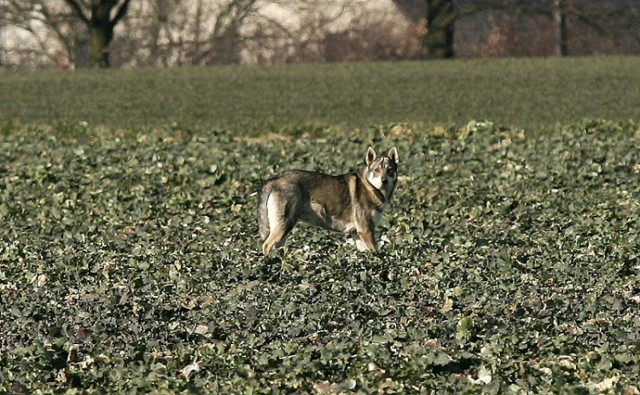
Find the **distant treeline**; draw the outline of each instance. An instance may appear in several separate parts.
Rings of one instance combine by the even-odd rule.
[[[0,68],[54,68],[170,66],[228,64],[259,64],[449,58],[456,57],[564,56],[640,53],[640,0],[538,0],[534,1],[498,0],[225,0],[208,1],[150,0],[144,2],[127,0],[97,0],[90,2],[75,0],[2,0],[0,18]]]

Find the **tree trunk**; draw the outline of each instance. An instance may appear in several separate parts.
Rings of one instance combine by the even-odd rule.
[[[110,66],[108,47],[113,37],[113,31],[114,27],[110,16],[112,5],[110,2],[96,2],[92,7],[89,23],[90,37],[90,66],[95,67],[106,68]]]
[[[554,0],[553,3],[552,15],[556,32],[554,54],[557,56],[568,56],[569,52],[568,47],[568,30],[566,14],[564,7],[564,0]]]
[[[423,57],[429,59],[445,59],[454,57],[454,30],[457,13],[453,0],[426,0],[427,10],[427,33],[423,40]]]
[[[97,67],[106,68],[110,66],[109,55],[109,46],[113,38],[114,28],[122,18],[126,15],[130,0],[124,0],[119,5],[119,0],[92,0],[88,6],[85,1],[75,0],[65,0],[65,2],[82,22],[87,26],[89,33],[90,54],[89,59],[89,63],[90,67]],[[112,19],[111,14],[113,9],[117,9],[116,14]],[[89,13],[87,13],[85,7],[89,7]]]
[[[106,68],[110,67],[108,47],[112,37],[112,33],[103,27],[99,26],[91,26],[90,31],[90,67]]]

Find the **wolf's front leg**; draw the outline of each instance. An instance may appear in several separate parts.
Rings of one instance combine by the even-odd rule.
[[[368,250],[366,245],[364,241],[359,237],[357,231],[356,233],[355,231],[351,233],[351,236],[355,243],[357,250],[361,252],[364,252]]]
[[[359,251],[370,251],[374,252],[378,250],[378,248],[373,230],[369,229],[361,229],[353,236],[356,243],[356,247],[357,247]]]

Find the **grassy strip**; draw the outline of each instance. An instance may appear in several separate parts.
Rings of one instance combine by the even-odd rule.
[[[618,121],[640,118],[640,57],[600,57],[598,58],[471,60],[432,62],[366,63],[256,67],[236,67],[75,71],[8,72],[0,74],[0,120],[22,124],[76,124],[82,122],[111,129],[175,126],[195,130],[231,130],[242,133],[261,134],[267,132],[292,133],[324,130],[330,125],[343,129],[364,128],[370,125],[406,122],[411,124],[460,126],[472,119],[490,119],[499,124],[536,130],[549,129],[558,124],[575,122],[586,117],[603,118]]]

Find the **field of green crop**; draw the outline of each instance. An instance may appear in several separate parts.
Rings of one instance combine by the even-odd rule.
[[[596,57],[592,58],[473,60],[360,64],[294,65],[267,67],[226,67],[208,68],[60,71],[18,72],[0,72],[0,127],[6,123],[55,125],[83,123],[110,128],[146,128],[172,125],[193,130],[230,130],[243,133],[260,134],[267,132],[306,132],[338,127],[347,130],[381,124],[400,123],[463,127],[470,119],[489,119],[501,125],[537,131],[577,122],[585,118],[600,118],[623,122],[632,119],[640,119],[640,57]]]
[[[192,134],[175,130],[131,132],[122,136],[88,130],[85,138],[64,137],[70,130],[20,127],[4,131],[0,143],[0,393],[280,393],[614,393],[639,394],[640,358],[640,126],[631,122],[586,120],[545,133],[531,133],[476,121],[456,130],[395,124],[304,139],[248,139],[229,133]],[[401,155],[400,183],[393,206],[379,228],[384,244],[379,254],[360,253],[339,234],[302,227],[295,229],[283,250],[268,258],[260,255],[256,221],[256,194],[262,179],[289,167],[339,172],[360,168],[368,143],[384,150],[396,144]]]
[[[390,63],[55,72],[0,72],[0,394],[63,393],[383,393],[640,394],[640,90],[639,57]],[[400,152],[400,182],[392,207],[378,228],[384,246],[376,254],[359,253],[341,234],[300,226],[272,257],[261,256],[256,217],[257,194],[263,180],[290,167],[336,173],[360,169],[368,144],[385,151],[395,144]]]

